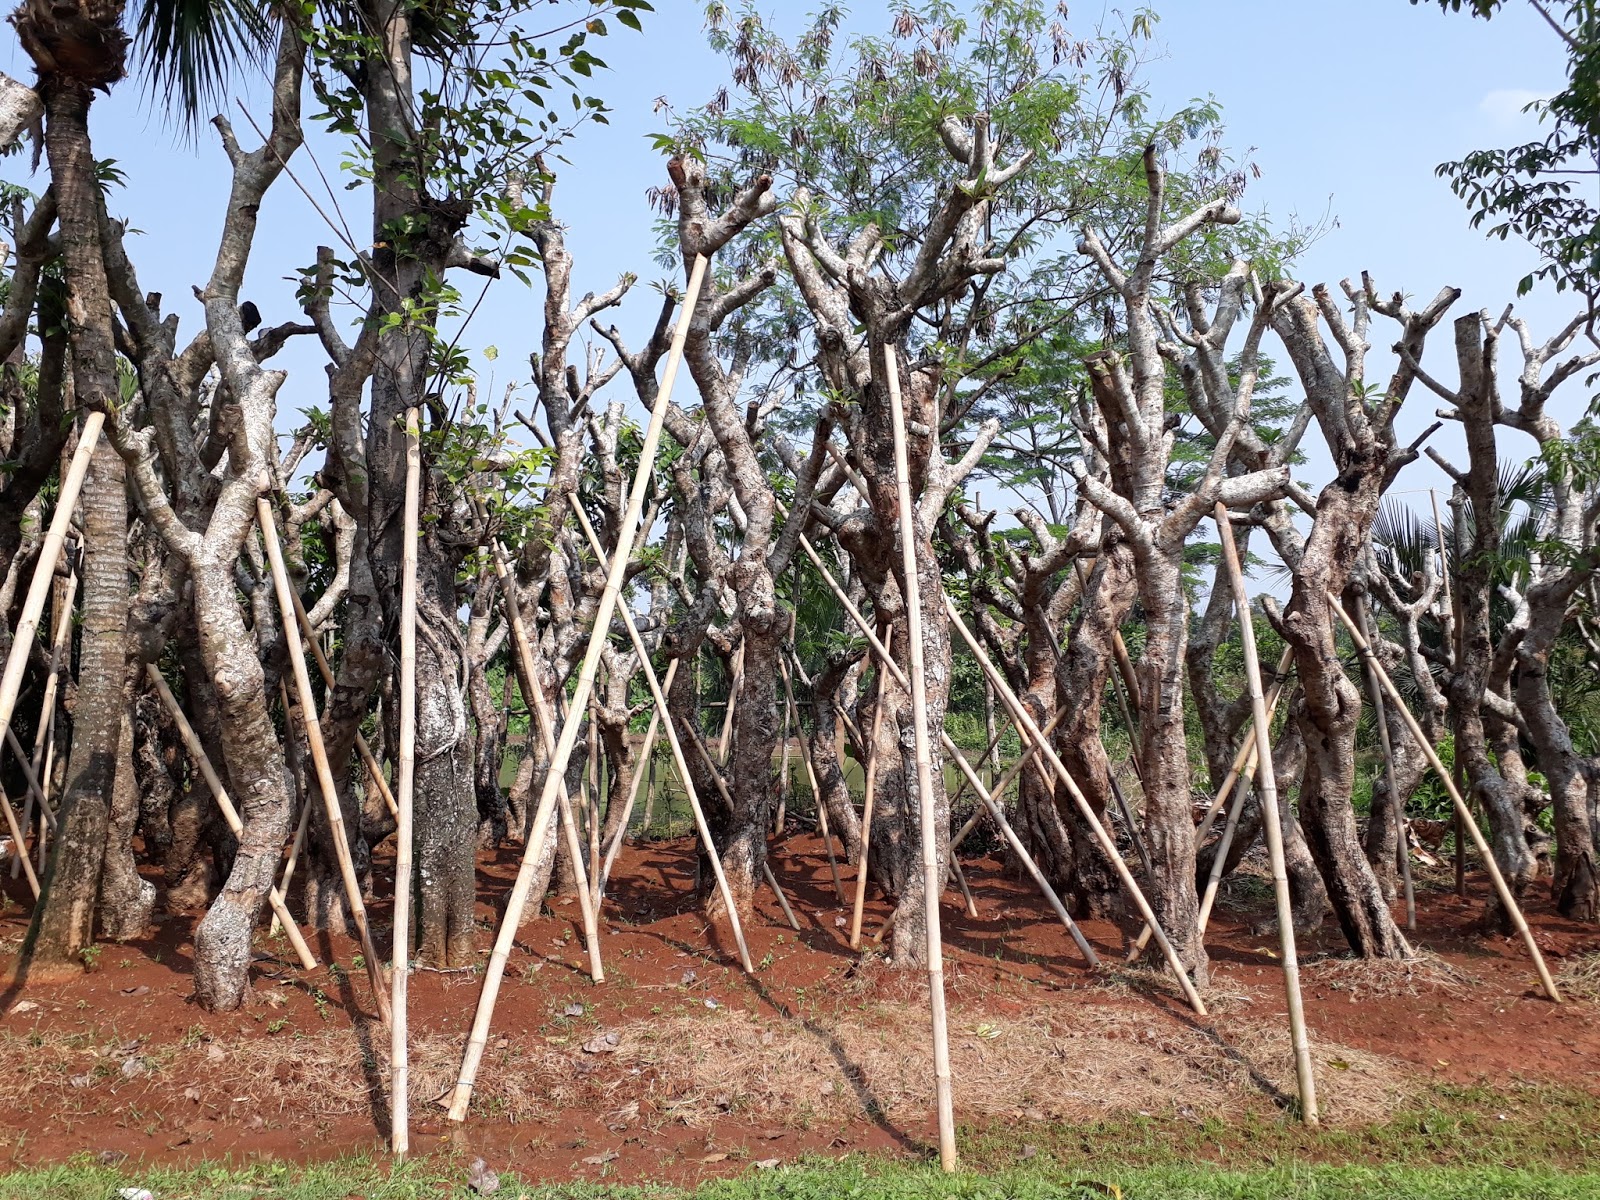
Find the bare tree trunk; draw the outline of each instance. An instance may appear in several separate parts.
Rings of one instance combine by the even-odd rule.
[[[124,704],[116,776],[108,822],[104,866],[100,892],[101,925],[107,938],[116,941],[125,941],[142,936],[148,928],[155,901],[155,886],[140,878],[131,841],[140,815],[139,791],[132,754],[134,735],[130,704]],[[130,701],[133,680],[129,680]]]
[[[127,556],[128,520],[124,465],[108,439],[96,445],[81,496],[85,549],[81,647],[69,775],[59,811],[58,833],[23,950],[31,970],[74,964],[93,941],[95,911],[122,732],[129,584]],[[54,74],[44,92],[47,116],[45,141],[60,218],[74,379],[79,405],[89,411],[108,411],[119,402],[109,293],[99,240],[99,189],[87,125],[93,87],[82,81]]]

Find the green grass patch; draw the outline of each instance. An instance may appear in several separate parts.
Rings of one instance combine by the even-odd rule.
[[[1252,1171],[1172,1165],[1161,1167],[1109,1167],[1089,1174],[1046,1165],[1015,1169],[991,1175],[964,1173],[946,1176],[933,1167],[854,1159],[843,1162],[811,1162],[707,1182],[692,1190],[653,1185],[576,1184],[529,1186],[505,1175],[496,1196],[505,1200],[970,1200],[1101,1200],[1108,1195],[1134,1200],[1591,1200],[1600,1193],[1600,1175],[1528,1168],[1287,1165]],[[150,1189],[158,1200],[340,1200],[419,1200],[445,1195],[469,1195],[459,1162],[420,1159],[391,1172],[389,1166],[364,1159],[300,1168],[261,1166],[241,1169],[157,1170],[132,1174],[98,1166],[68,1165],[0,1178],[0,1192],[9,1200],[105,1200],[131,1184]]]
[[[1126,1200],[1595,1200],[1600,1197],[1600,1099],[1579,1090],[1529,1086],[1507,1089],[1438,1086],[1416,1105],[1383,1123],[1360,1127],[1309,1129],[1286,1117],[1123,1119],[1079,1125],[1014,1123],[960,1131],[963,1173],[947,1177],[928,1164],[863,1156],[837,1161],[819,1158],[684,1188],[656,1184],[525,1184],[505,1170],[496,1200],[835,1200],[1098,1200],[1111,1195]],[[438,1155],[392,1168],[387,1159],[357,1157],[307,1166],[270,1163],[173,1168],[143,1167],[130,1161],[113,1168],[86,1159],[0,1177],[0,1200],[107,1200],[125,1186],[147,1187],[158,1200],[417,1200],[445,1195],[468,1196],[465,1159]]]

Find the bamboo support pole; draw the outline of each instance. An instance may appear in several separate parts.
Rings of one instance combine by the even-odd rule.
[[[538,683],[532,644],[515,597],[514,584],[503,547],[496,541],[491,549],[517,657],[517,668],[533,723],[547,757],[554,755],[557,746],[555,724],[547,699]],[[574,873],[591,979],[597,984],[605,981],[599,946],[598,909],[593,900],[569,790],[563,777],[557,787],[558,818]],[[539,840],[528,844],[540,848],[533,856],[535,862],[541,856],[545,826],[540,826]],[[511,937],[520,924],[520,907]],[[511,943],[509,939],[505,944],[508,955]],[[566,719],[572,719],[570,709]]]
[[[50,757],[56,718],[56,700],[64,652],[70,654],[71,616],[79,578],[68,561],[68,577],[58,593],[58,608],[55,616],[48,675],[45,681],[32,753],[27,764],[30,789],[20,827],[26,834],[36,797],[43,815],[37,840],[40,851],[39,870],[43,868],[44,829],[46,824],[54,825],[54,814],[48,802],[49,773],[45,766]],[[27,854],[27,848],[19,843],[10,868],[11,878],[17,879],[21,872],[21,861]],[[34,789],[42,784],[36,795]]]
[[[335,676],[298,592],[291,588],[290,593],[297,620],[326,688],[331,691],[335,686]],[[398,821],[398,807],[396,797],[383,776],[381,767],[364,736],[357,730],[355,736],[356,747],[371,780],[392,816]]]
[[[795,726],[798,731],[798,722],[794,707],[786,698],[781,727],[780,776],[779,794],[774,823],[774,835],[782,836],[790,787],[790,741],[791,717],[796,717]]]
[[[606,853],[602,867],[598,874],[599,883],[595,907],[598,911],[602,904],[610,873],[625,837],[641,786],[646,781],[647,766],[653,770],[653,754],[660,727],[661,709],[653,709],[632,783],[616,833]],[[670,692],[679,662],[677,658],[670,660],[663,684],[663,692]]]
[[[707,265],[704,255],[696,257],[672,339],[662,381],[643,439],[640,456],[619,530],[619,542],[600,598],[572,701],[572,713],[580,712],[588,701],[627,569],[674,384]],[[581,723],[570,715],[563,724],[535,814],[535,839],[526,845],[523,864],[507,903],[502,929],[487,967],[484,983],[447,1115],[457,1123],[465,1119],[506,959],[534,875],[528,854],[541,840],[537,832],[553,810]]]
[[[88,414],[75,452],[62,478],[54,512],[38,557],[16,626],[12,631],[12,642],[0,680],[0,728],[9,729],[17,704],[29,656],[71,521],[91,458],[102,432],[105,414],[95,410]],[[0,793],[0,803],[8,831],[22,854],[23,840],[15,811],[7,797]],[[38,880],[30,865],[26,870],[35,899],[38,894]]]
[[[30,808],[36,801],[40,806],[43,825],[47,825],[53,830],[56,824],[54,814],[49,807],[40,781],[32,767],[28,753],[8,725],[4,731],[5,744],[10,750],[24,778],[28,792]],[[27,823],[26,817],[23,822],[24,828]]]
[[[308,797],[302,795],[296,828],[280,884],[280,892],[286,899],[289,894],[292,878],[306,838],[311,808]],[[293,728],[287,730],[287,744],[292,763],[298,756],[297,745]],[[286,686],[280,678],[280,695],[287,726],[290,707]],[[275,934],[282,924],[275,912],[269,930],[269,936]],[[296,779],[300,778],[300,772],[295,768]]]
[[[907,666],[911,687],[913,733],[923,871],[927,966],[930,996],[935,1083],[941,1167],[947,1172],[955,1170],[957,1160],[942,958],[939,901],[942,878],[939,857],[923,654],[923,632],[920,599],[920,578],[917,567],[915,515],[910,487],[906,429],[900,389],[899,370],[892,344],[884,346],[884,362],[893,426],[902,571],[901,580],[907,632]]]
[[[0,787],[0,803],[3,807],[6,825],[18,854],[18,859],[34,900],[38,900],[40,893],[40,886],[37,874],[28,854],[14,808],[4,790]]]
[[[1445,610],[1450,614],[1452,632],[1456,640],[1452,648],[1452,664],[1460,662],[1460,620],[1455,608],[1450,571],[1450,561],[1447,553],[1440,511],[1435,490],[1430,488],[1429,493],[1431,507],[1435,523],[1436,540],[1440,562],[1440,577],[1443,589]],[[1453,810],[1452,817],[1453,827],[1455,888],[1457,895],[1464,898],[1467,894],[1465,879],[1465,832],[1461,813]],[[1464,771],[1458,757],[1455,763],[1455,784],[1458,791],[1465,787]],[[1469,809],[1466,819],[1473,820]]]
[[[1234,761],[1196,831],[1195,844],[1197,849],[1203,844],[1230,792],[1234,793],[1234,803],[1229,807],[1223,833],[1215,852],[1205,891],[1201,898],[1197,928],[1200,935],[1204,935],[1222,877],[1226,859],[1243,810],[1243,804],[1254,778],[1259,749],[1252,717]],[[1275,677],[1266,697],[1267,717],[1271,720],[1283,690],[1283,680],[1292,660],[1292,650],[1286,646],[1280,657]],[[1134,961],[1148,943],[1150,932],[1147,925],[1136,940],[1128,955],[1128,962]]]
[[[771,868],[770,862],[764,860],[762,866],[764,878],[774,893],[787,922],[794,931],[799,932],[801,927]]]
[[[1253,777],[1257,746],[1252,724],[1247,729],[1228,773],[1220,785],[1196,832],[1195,843],[1197,848],[1204,843],[1219,812],[1242,774]],[[1286,646],[1280,657],[1267,698],[1267,712],[1270,721],[1283,692],[1283,682],[1292,663],[1292,649]]]
[[[1275,895],[1285,993],[1295,1061],[1301,1119],[1310,1126],[1318,1123],[1316,1088],[1303,1007],[1291,899],[1288,884],[1275,776],[1270,743],[1270,720],[1266,706],[1247,589],[1226,505],[1218,501],[1214,515],[1238,615],[1244,663],[1258,752],[1257,785]]]
[[[589,871],[588,892],[592,909],[599,910],[599,885],[601,865],[599,796],[601,784],[599,765],[600,745],[595,703],[591,699],[587,736],[587,759],[585,775],[584,804],[588,835]]]
[[[1091,966],[1098,965],[1098,957],[1005,817],[1000,800],[1016,776],[1033,757],[1034,750],[1040,743],[1028,744],[1025,735],[1022,755],[993,788],[985,792],[982,780],[948,734],[941,730],[941,745],[984,803],[984,807],[1029,872]],[[801,534],[799,544],[836,598],[866,639],[880,663],[902,689],[910,690],[907,676],[890,654],[887,647],[822,561],[806,536]],[[977,824],[979,814],[975,815],[950,842],[952,861],[956,849]],[[1067,709],[1060,709],[1040,737],[1046,738],[1066,716]],[[896,919],[892,912],[885,925],[874,934],[874,941],[880,941]],[[842,710],[840,716],[860,742],[859,733]],[[942,895],[946,878],[940,877],[937,895]]]
[[[861,823],[861,842],[855,886],[852,916],[849,931],[849,944],[852,949],[859,949],[869,865],[875,787],[878,762],[877,743],[881,731],[888,677],[886,669],[880,664],[878,668],[877,701],[872,724],[872,740],[864,749],[867,756],[864,779],[864,799]],[[892,626],[885,634],[885,647],[889,648],[892,635]]]
[[[1175,949],[1160,926],[1153,911],[1108,832],[1032,718],[971,632],[947,596],[946,607],[952,621],[1011,712],[1020,732],[1036,744],[1063,785],[1118,875],[1120,880],[1158,944],[1187,1000],[1197,1015],[1207,1016],[1206,1008]]]
[[[410,923],[412,890],[416,743],[417,665],[416,645],[418,546],[420,513],[420,437],[418,408],[410,407],[406,414],[406,460],[401,582],[398,740],[396,764],[396,847],[393,910],[392,956],[390,1117],[392,1154],[402,1159],[409,1149],[408,979],[410,967]],[[306,632],[320,667],[326,663],[311,631]]]
[[[1406,911],[1406,929],[1413,933],[1416,929],[1416,907],[1408,844],[1408,834],[1402,799],[1398,793],[1393,753],[1387,722],[1385,701],[1380,683],[1371,669],[1371,659],[1366,659],[1364,672],[1374,713],[1385,772],[1391,815],[1397,834],[1397,865],[1401,876],[1402,890]],[[1358,594],[1356,598],[1356,618],[1371,645],[1373,624],[1363,598]]]
[[[976,904],[964,872],[957,857],[953,853],[949,855],[949,873],[953,877],[964,900],[968,916],[975,919],[978,915]]]
[[[738,704],[742,695],[744,680],[744,644],[742,640],[731,657],[731,676],[728,698],[724,708],[724,718],[719,736],[717,761],[720,766],[726,766],[731,752],[732,729]]]
[[[1556,1003],[1562,1003],[1561,997],[1527,922],[1459,790],[1418,723],[1404,703],[1391,678],[1372,653],[1369,645],[1336,599],[1330,595],[1328,602],[1347,630],[1359,653],[1367,658],[1405,725],[1448,791],[1455,809],[1468,829],[1501,902],[1511,917],[1528,950],[1547,996]]]
[[[835,891],[841,904],[847,903],[827,820],[826,807],[815,768],[811,749],[802,737],[801,755],[812,792],[818,815],[819,828],[824,844]],[[779,667],[787,704],[795,706],[791,677],[787,662],[780,654]]]
[[[715,880],[728,912],[730,927],[738,949],[742,967],[748,975],[754,973],[733,895],[699,798],[692,782],[667,702],[666,692],[657,675],[642,637],[628,605],[619,603],[616,607],[645,676],[658,712],[666,715],[663,725],[697,828],[711,862]],[[599,539],[575,495],[569,495],[572,508],[598,562],[608,570],[612,569]],[[686,722],[686,727],[708,761],[712,777],[719,789],[723,788],[721,774],[712,763],[697,730]]]
[[[380,1019],[387,1026],[391,1020],[388,985],[372,939],[359,880],[356,875],[334,780],[321,733],[320,722],[293,613],[292,593],[269,502],[263,497],[257,500],[257,515],[271,571],[307,739],[329,821],[331,838],[347,899],[362,948]]]
[[[242,820],[223,783],[212,765],[201,741],[157,667],[153,664],[146,664],[146,673],[159,698],[173,720],[182,741],[194,764],[210,790],[230,831],[237,838],[243,834]],[[282,926],[303,968],[308,971],[316,969],[318,964],[287,908],[282,889],[273,885],[268,892],[269,905]]]

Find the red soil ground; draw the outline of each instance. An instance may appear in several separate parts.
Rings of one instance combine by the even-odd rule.
[[[457,1146],[531,1178],[692,1179],[761,1159],[789,1160],[806,1151],[874,1150],[921,1155],[933,1133],[924,1106],[908,1101],[872,1111],[818,1075],[816,1106],[791,1104],[799,1079],[763,1080],[766,1105],[701,1094],[678,1116],[666,1046],[641,1071],[639,1057],[583,1054],[580,1045],[596,1031],[662,1020],[749,1020],[763,1042],[815,1034],[853,1081],[847,1047],[829,1040],[828,1021],[897,1005],[923,1029],[921,981],[878,966],[856,966],[819,840],[792,837],[773,857],[804,930],[793,935],[766,891],[747,938],[761,971],[749,980],[693,906],[691,843],[676,840],[628,847],[614,872],[601,941],[610,979],[598,988],[587,979],[574,905],[559,905],[524,926],[501,995],[487,1062],[514,1062],[519,1051],[537,1051],[540,1070],[568,1073],[542,1117],[492,1100],[462,1127],[449,1126],[437,1104],[418,1103],[412,1126],[416,1151]],[[307,972],[260,954],[249,1004],[240,1013],[206,1014],[190,998],[191,916],[177,916],[139,942],[104,947],[90,972],[64,984],[9,985],[0,999],[0,1163],[41,1164],[83,1153],[156,1161],[306,1159],[383,1149],[386,1099],[381,1086],[388,1034],[372,1020],[371,995],[349,939],[318,935],[312,948],[346,970]],[[1478,931],[1487,886],[1476,878],[1468,898],[1425,889],[1415,941],[1433,953],[1442,988],[1425,981],[1408,996],[1342,963],[1315,961],[1345,949],[1334,922],[1302,941],[1308,1018],[1323,1054],[1324,1092],[1338,1104],[1345,1049],[1382,1064],[1383,1083],[1548,1081],[1597,1088],[1600,1033],[1593,1002],[1553,1005],[1539,995],[1521,943]],[[1153,977],[1114,987],[1084,968],[1071,942],[1036,895],[992,857],[967,862],[981,916],[971,920],[950,896],[945,906],[946,968],[955,1032],[973,1046],[1043,1016],[1065,1037],[1100,1028],[1098,1046],[1206,1032]],[[1273,935],[1250,932],[1265,913],[1260,890],[1233,886],[1211,929],[1212,995],[1228,1029],[1281,1027],[1284,1008]],[[434,1082],[448,1083],[478,995],[478,975],[420,972],[410,985],[412,1036],[437,1048]],[[1529,914],[1554,970],[1600,949],[1600,929],[1560,920],[1538,896]],[[482,863],[482,947],[516,866],[513,848]],[[27,911],[14,885],[0,928],[0,978],[11,977]],[[1116,926],[1092,920],[1085,932],[1110,963],[1127,942]],[[989,1070],[1022,1063],[1030,1049],[999,1039]],[[368,1093],[342,1114],[295,1098]],[[926,1042],[902,1045],[906,1071],[925,1076]],[[1094,1101],[1047,1114],[1019,1107],[1018,1119],[1092,1112]],[[880,926],[888,906],[872,898],[866,928]],[[392,880],[380,861],[376,888],[386,897]],[[372,910],[383,943],[388,904]],[[561,1016],[571,1003],[586,1006],[581,1020]]]

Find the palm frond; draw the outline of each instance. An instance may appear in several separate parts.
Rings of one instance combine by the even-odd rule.
[[[261,65],[272,43],[275,16],[272,6],[241,0],[143,0],[137,6],[134,22],[134,46],[140,71],[154,100],[166,103],[169,111],[190,131],[224,98],[224,91],[231,77],[240,71]]]

